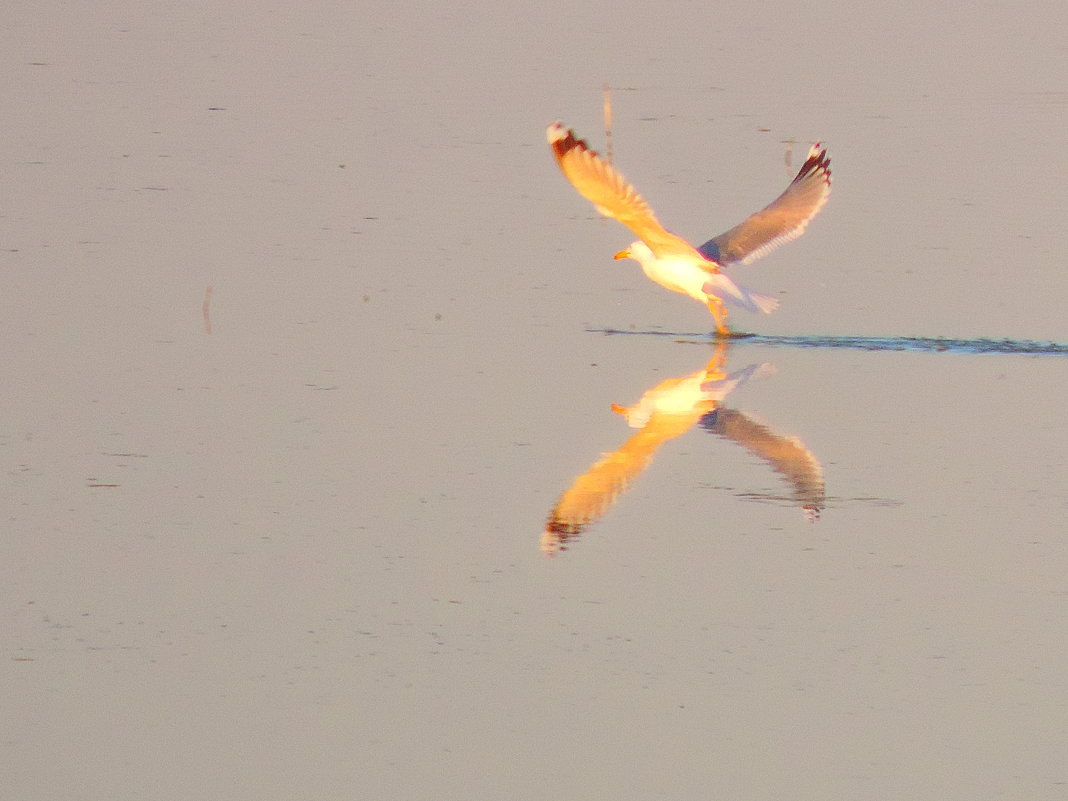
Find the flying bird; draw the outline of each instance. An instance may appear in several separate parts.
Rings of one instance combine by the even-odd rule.
[[[723,370],[728,344],[726,340],[719,340],[716,352],[706,367],[692,374],[664,380],[645,392],[639,402],[627,408],[613,403],[612,410],[623,416],[631,428],[637,430],[618,450],[605,454],[584,473],[577,477],[559,499],[551,512],[541,539],[542,552],[550,556],[567,548],[567,543],[574,540],[604,515],[640,474],[647,468],[662,445],[686,432],[704,418],[718,410],[724,398],[751,378],[773,371],[771,364],[753,364],[744,369],[727,374]]]
[[[787,241],[798,238],[827,201],[831,187],[830,160],[820,142],[813,145],[796,177],[777,199],[736,226],[696,248],[662,226],[648,204],[624,176],[559,121],[548,126],[547,138],[559,167],[578,192],[594,204],[600,214],[618,220],[639,237],[628,248],[615,254],[616,259],[630,258],[638,261],[647,277],[670,290],[688,295],[709,307],[720,336],[728,336],[727,303],[755,312],[771,313],[778,305],[778,299],[743,288],[720,270],[723,266],[752,262]]]

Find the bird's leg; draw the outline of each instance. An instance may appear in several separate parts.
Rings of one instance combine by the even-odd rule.
[[[726,324],[727,315],[727,311],[722,301],[717,297],[710,295],[707,298],[707,304],[709,309],[715,320],[717,331],[720,336],[730,336],[730,331]]]
[[[727,375],[723,370],[725,364],[729,342],[725,339],[717,338],[713,355],[705,369],[705,381],[711,381],[722,380]]]

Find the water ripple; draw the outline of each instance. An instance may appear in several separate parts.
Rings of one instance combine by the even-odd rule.
[[[735,333],[728,338],[731,343],[800,348],[834,348],[879,351],[945,352],[975,354],[999,354],[1068,355],[1068,344],[1027,340],[1003,339],[968,339],[917,337],[827,336],[821,335],[808,335],[794,336]],[[706,333],[690,333],[648,330],[586,329],[590,332],[608,335],[635,335],[668,337],[685,341],[712,342],[717,340],[717,335]]]

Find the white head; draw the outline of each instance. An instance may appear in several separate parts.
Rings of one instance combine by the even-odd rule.
[[[656,258],[648,246],[643,242],[639,240],[630,244],[627,249],[616,253],[614,257],[617,260],[627,258],[633,259],[644,265],[656,260]]]

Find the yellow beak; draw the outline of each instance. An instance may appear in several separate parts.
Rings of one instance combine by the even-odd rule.
[[[629,258],[631,255],[629,250],[623,250],[616,253],[613,258],[617,260]]]

